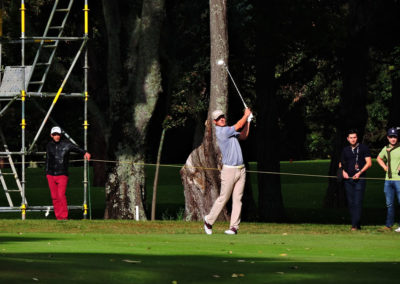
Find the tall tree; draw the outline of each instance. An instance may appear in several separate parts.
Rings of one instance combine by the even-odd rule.
[[[368,58],[369,60],[368,51],[369,47],[368,36],[368,25],[374,10],[374,1],[369,1],[349,0],[348,21],[348,34],[345,47],[343,51],[343,59],[341,65],[343,87],[336,127],[337,131],[335,136],[334,145],[329,172],[330,175],[336,175],[341,151],[346,143],[346,131],[353,128],[359,131],[358,135],[361,143],[364,132],[367,119],[366,99],[367,91],[367,74],[369,65]],[[336,179],[330,179],[325,198],[325,207],[344,207],[346,202],[343,184],[337,183]]]
[[[277,94],[275,78],[275,70],[277,62],[278,50],[275,45],[272,31],[279,21],[275,16],[277,5],[276,1],[271,1],[267,2],[260,0],[256,2],[256,33],[257,37],[256,56],[258,59],[256,65],[257,118],[257,167],[259,171],[267,171],[280,172],[279,143],[278,108],[277,101]],[[259,196],[258,200],[259,212],[259,218],[263,221],[281,221],[284,217],[284,211],[280,179],[280,175],[272,175],[258,174],[258,184]]]
[[[211,53],[210,59],[211,73],[211,89],[209,106],[208,119],[205,124],[205,131],[202,144],[191,153],[181,171],[182,182],[184,186],[185,202],[185,214],[187,220],[201,220],[210,210],[215,200],[219,194],[220,182],[219,171],[215,169],[221,166],[221,156],[215,138],[215,129],[210,115],[213,110],[220,109],[226,112],[228,103],[228,76],[226,70],[217,64],[217,60],[223,60],[227,65],[228,55],[228,40],[227,25],[226,0],[210,0],[210,31]],[[220,218],[227,220],[228,216],[225,209],[221,214]]]
[[[148,125],[158,99],[161,93],[161,75],[159,57],[159,43],[162,24],[164,16],[164,0],[151,0],[119,2],[103,0],[103,7],[108,43],[108,60],[107,64],[108,84],[108,89],[110,100],[110,109],[109,114],[111,134],[110,139],[110,156],[115,157],[117,162],[110,172],[106,186],[106,203],[105,218],[112,218],[133,219],[135,215],[135,206],[139,207],[140,219],[146,219],[144,204],[145,196],[145,182],[144,171],[146,135],[148,130]]]

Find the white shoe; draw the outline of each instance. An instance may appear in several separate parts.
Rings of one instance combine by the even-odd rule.
[[[230,235],[236,235],[237,233],[237,229],[232,227],[233,228],[229,228],[231,229],[225,231],[225,234]]]
[[[212,233],[212,225],[211,225],[207,222],[205,216],[204,218],[204,228],[205,232],[207,235],[211,235]]]
[[[394,231],[400,233],[400,226]]]

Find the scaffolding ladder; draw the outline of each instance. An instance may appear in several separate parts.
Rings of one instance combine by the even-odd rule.
[[[54,0],[46,26],[42,36],[33,36],[27,37],[25,31],[25,0],[21,0],[21,35],[20,40],[9,42],[14,43],[21,42],[21,66],[6,66],[3,78],[0,78],[0,101],[7,101],[6,106],[1,106],[0,117],[9,109],[14,102],[21,101],[21,150],[15,151],[9,151],[7,146],[4,151],[0,151],[0,155],[8,159],[12,173],[6,173],[0,170],[0,184],[3,188],[8,201],[9,207],[0,207],[0,212],[15,212],[20,211],[24,220],[26,211],[46,211],[53,210],[53,206],[27,206],[26,195],[26,168],[25,161],[27,155],[37,153],[33,148],[38,140],[39,136],[48,120],[54,122],[50,116],[53,109],[60,96],[80,98],[84,99],[84,120],[83,124],[84,142],[84,149],[87,150],[87,132],[89,124],[87,119],[88,89],[88,56],[87,51],[89,11],[88,0],[83,0],[84,28],[84,35],[68,37],[63,35],[74,0]],[[70,41],[81,41],[80,46],[70,65],[59,89],[55,92],[43,92],[43,88],[54,61],[57,48],[60,42],[68,42]],[[54,98],[31,144],[26,148],[26,125],[25,112],[26,100],[31,97]],[[84,83],[83,90],[78,93],[62,93],[75,65],[83,53],[84,57]],[[83,218],[87,218],[88,209],[87,200],[88,174],[87,175],[88,163],[85,159],[84,164],[83,197],[83,205],[68,205],[68,209],[83,209]],[[34,43],[39,44],[31,66],[25,64],[25,43]],[[8,189],[5,178],[7,174],[14,175],[18,189]],[[14,207],[12,200],[13,192],[19,192],[22,198],[21,207]],[[21,158],[21,169],[19,177],[12,159],[13,154]],[[77,144],[66,132],[65,135],[72,143]],[[40,111],[45,112],[37,103],[36,106]]]
[[[11,172],[4,172],[0,167],[0,181],[3,188],[10,208],[13,208],[14,206],[10,193],[11,192],[19,192],[21,196],[22,199],[23,197],[22,186],[16,169],[12,158],[11,153],[8,148],[2,129],[0,127],[0,138],[2,141],[5,155],[0,157],[0,158],[4,159],[4,158],[8,159],[8,162],[10,166]],[[13,175],[14,178],[16,183],[17,189],[9,189],[6,182],[4,176],[6,175]],[[27,204],[27,200],[25,199],[25,200]]]
[[[41,93],[54,58],[59,44],[59,38],[61,38],[74,0],[67,0],[65,1],[55,0],[54,4],[52,9],[36,54],[32,66],[32,71],[27,79],[28,83],[28,88],[29,92],[35,85],[37,88],[36,92]],[[35,74],[37,81],[31,81],[31,76]],[[51,52],[42,52],[44,48]]]

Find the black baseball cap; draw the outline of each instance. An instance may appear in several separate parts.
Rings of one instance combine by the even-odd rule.
[[[389,130],[388,128],[387,136],[390,136],[388,137],[393,136],[398,137],[398,132],[396,128],[390,128]]]

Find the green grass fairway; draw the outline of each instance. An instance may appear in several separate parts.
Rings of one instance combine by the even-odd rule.
[[[215,234],[210,236],[204,235],[200,222],[177,222],[170,221],[148,222],[120,221],[71,221],[35,220],[24,221],[16,220],[0,220],[0,283],[336,283],[395,283],[398,278],[400,259],[400,234],[392,232],[380,232],[377,226],[366,226],[364,230],[357,232],[350,232],[348,226],[338,225],[311,225],[307,224],[289,225],[243,223],[239,234],[235,236],[227,236],[222,233],[228,224],[219,224],[214,227]]]

